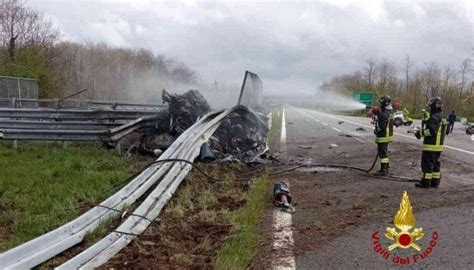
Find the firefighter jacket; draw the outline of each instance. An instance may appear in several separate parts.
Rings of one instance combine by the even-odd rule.
[[[424,127],[421,131],[420,135],[424,137],[423,145],[422,149],[423,151],[438,152],[442,152],[443,148],[444,140],[446,132],[447,122],[443,115],[441,111],[437,111],[432,113],[431,113],[429,118],[424,122]]]
[[[374,132],[376,136],[376,143],[388,143],[392,142],[393,138],[393,116],[392,111],[384,108],[378,113]]]

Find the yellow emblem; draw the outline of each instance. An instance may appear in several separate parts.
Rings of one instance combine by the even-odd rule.
[[[394,225],[401,231],[397,231],[397,229],[388,227],[386,229],[387,233],[384,235],[389,239],[396,242],[387,248],[391,251],[397,247],[401,248],[406,249],[411,247],[418,251],[422,248],[413,241],[420,240],[424,235],[423,228],[416,228],[411,232],[409,231],[415,227],[416,222],[415,218],[412,212],[412,208],[406,191],[404,191],[401,201],[399,209],[396,214],[394,218]]]

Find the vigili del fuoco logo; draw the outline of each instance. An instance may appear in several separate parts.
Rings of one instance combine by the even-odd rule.
[[[438,232],[434,231],[431,235],[431,238],[428,247],[423,247],[418,241],[422,239],[425,235],[422,227],[416,228],[416,220],[414,215],[412,209],[407,192],[405,191],[402,197],[399,208],[395,216],[393,222],[396,228],[388,227],[386,229],[385,237],[391,242],[386,248],[382,246],[381,237],[378,230],[372,234],[373,246],[373,250],[383,258],[389,260],[398,265],[407,265],[416,263],[427,258],[433,251],[437,243],[439,236]],[[412,255],[405,252],[401,255],[393,255],[390,252],[396,249],[405,250],[412,250]]]

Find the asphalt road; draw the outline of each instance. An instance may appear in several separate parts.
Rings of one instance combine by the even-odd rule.
[[[304,115],[311,117],[315,121],[319,121],[322,123],[328,123],[331,127],[335,127],[347,133],[352,134],[357,127],[363,127],[370,132],[358,132],[357,135],[372,137],[373,126],[370,119],[366,117],[356,117],[337,115],[311,110],[293,107],[287,107],[288,109],[297,111]],[[445,137],[445,151],[442,153],[458,160],[471,162],[471,164],[474,164],[474,137],[466,134],[464,130],[461,129],[460,123],[456,123],[452,134]],[[418,145],[421,147],[421,140],[417,140],[413,134],[408,133],[406,132],[414,127],[412,126],[420,127],[421,125],[421,121],[416,119],[411,127],[407,126],[394,127],[395,140],[401,141]],[[339,124],[340,121],[344,121],[344,123]]]
[[[339,171],[303,169],[274,179],[288,181],[291,185],[297,211],[293,216],[294,253],[297,269],[365,269],[398,268],[396,264],[381,257],[373,251],[371,235],[374,231],[380,231],[380,237],[384,239],[385,227],[392,226],[393,217],[397,210],[403,191],[408,191],[418,226],[423,227],[426,234],[424,238],[419,242],[424,250],[429,246],[431,233],[436,230],[440,235],[436,246],[427,258],[416,263],[411,262],[410,269],[474,269],[474,259],[470,254],[474,253],[474,148],[474,142],[459,129],[446,140],[447,147],[442,156],[442,169],[443,181],[440,189],[421,190],[414,188],[413,183],[380,180],[366,175],[344,170]],[[374,141],[373,129],[368,118],[341,116],[288,106],[285,106],[287,140],[282,154],[285,161],[291,163],[341,164],[368,168],[372,163],[376,149]],[[396,128],[395,142],[390,145],[391,175],[419,179],[421,175],[419,164],[421,153],[421,141],[416,140],[412,134],[407,134],[408,127]],[[393,251],[390,255],[411,256],[417,253],[411,250]],[[388,247],[387,238],[381,241]]]

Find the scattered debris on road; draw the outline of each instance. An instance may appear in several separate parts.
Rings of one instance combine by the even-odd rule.
[[[312,147],[311,146],[307,146],[299,145],[298,148],[303,149],[312,149]]]
[[[278,183],[274,183],[273,195],[273,201],[275,206],[279,208],[281,208],[282,211],[290,213],[294,213],[295,212],[295,208],[291,205],[292,199],[290,192],[290,191],[287,184],[283,182],[276,182]]]
[[[331,149],[335,147],[339,147],[337,146],[339,145],[331,143],[329,149]]]
[[[340,125],[344,123],[344,121],[339,121],[338,124]]]
[[[341,134],[338,135],[344,137],[350,137],[348,138],[355,137],[353,135],[345,133]]]
[[[366,129],[362,127],[358,127],[357,129],[356,127],[356,131],[366,131]]]

